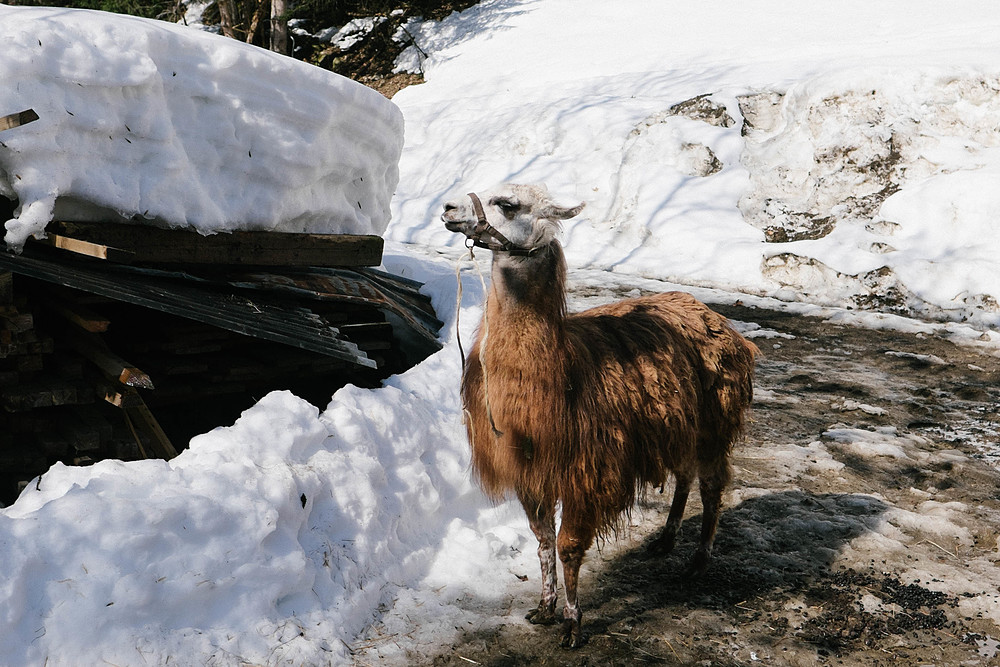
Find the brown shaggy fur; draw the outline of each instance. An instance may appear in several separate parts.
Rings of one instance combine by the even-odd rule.
[[[521,501],[538,540],[543,578],[542,601],[527,617],[537,623],[555,622],[555,546],[563,563],[566,597],[564,646],[579,646],[582,642],[576,587],[580,562],[596,536],[616,528],[646,485],[662,486],[671,472],[678,482],[668,523],[652,549],[662,552],[671,550],[692,480],[698,476],[704,505],[702,541],[690,570],[698,574],[706,567],[714,538],[722,492],[731,479],[729,455],[751,400],[756,347],[733,330],[725,319],[686,293],[674,292],[627,300],[567,316],[565,298],[566,265],[560,243],[549,239],[533,257],[513,257],[494,251],[493,280],[478,337],[469,354],[462,383],[474,473],[487,496],[499,501],[513,491]],[[562,502],[562,525],[555,543],[555,508]]]

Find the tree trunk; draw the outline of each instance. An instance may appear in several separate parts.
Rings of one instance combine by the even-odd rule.
[[[237,14],[237,10],[234,0],[218,0],[217,3],[220,15],[220,23],[223,35],[234,39],[238,38],[236,34],[235,25]]]
[[[287,8],[287,4],[286,0],[271,0],[271,12],[270,49],[275,52],[285,55],[289,55],[287,21],[284,17]]]
[[[268,0],[259,0],[256,8],[253,13],[250,25],[247,31],[245,42],[249,44],[252,44],[256,35],[263,14],[268,4]]]

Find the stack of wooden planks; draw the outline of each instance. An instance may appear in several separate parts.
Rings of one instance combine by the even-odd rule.
[[[15,289],[15,276],[9,272],[0,272],[0,302],[0,446],[0,480],[8,493],[20,482],[42,472],[55,460],[78,464],[109,456],[134,458],[128,439],[121,436],[115,441],[113,421],[109,421],[96,405],[99,399],[97,373],[91,369],[84,356],[61,344],[53,334],[58,331],[60,336],[74,333],[72,328],[54,329],[43,325],[32,298]]]
[[[270,390],[288,389],[324,408],[335,390],[347,383],[372,386],[437,349],[438,320],[418,283],[370,269],[381,262],[382,238],[250,232],[203,237],[193,232],[120,224],[53,223],[45,240],[28,244],[21,256],[0,252],[0,503],[10,503],[19,489],[57,460],[76,465],[106,458],[173,457],[193,435],[228,424]]]

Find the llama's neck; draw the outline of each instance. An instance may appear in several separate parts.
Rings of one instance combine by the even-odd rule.
[[[491,419],[501,432],[543,433],[555,423],[562,423],[559,400],[569,385],[565,336],[565,266],[560,247],[554,245],[534,257],[514,257],[494,252],[491,288],[477,342],[478,358],[482,365],[483,387],[488,409],[492,406]],[[543,398],[553,403],[542,424],[538,415],[526,407]],[[518,441],[515,446],[522,447],[523,443]]]
[[[560,328],[566,313],[566,267],[563,252],[558,242],[553,241],[538,254],[530,257],[514,256],[504,253],[494,253],[492,268],[492,287],[490,291],[489,305],[491,316],[495,310],[498,318],[516,317],[544,321]]]
[[[488,329],[485,345],[495,351],[503,350],[503,357],[515,364],[530,364],[540,362],[563,348],[564,322],[566,309],[565,296],[566,269],[562,251],[557,241],[534,257],[517,257],[495,252],[492,269],[492,284],[486,308],[485,324]]]

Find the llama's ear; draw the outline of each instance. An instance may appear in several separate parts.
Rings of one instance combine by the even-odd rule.
[[[580,213],[585,206],[585,202],[581,202],[580,204],[573,207],[562,207],[551,203],[546,206],[540,217],[544,219],[553,219],[564,220],[574,217]]]

